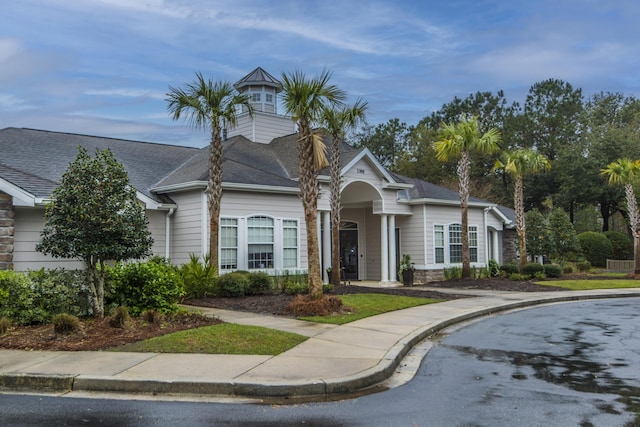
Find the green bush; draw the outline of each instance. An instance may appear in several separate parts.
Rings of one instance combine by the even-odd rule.
[[[272,286],[272,278],[266,272],[250,272],[247,277],[248,281],[248,285],[246,291],[246,295],[254,295],[263,293],[270,290]]]
[[[458,279],[462,277],[462,267],[453,266],[452,267],[444,268],[443,271],[443,275],[445,280],[449,280]]]
[[[574,269],[572,264],[565,264],[563,268],[563,273],[565,274],[569,274],[573,273]]]
[[[54,328],[54,332],[58,334],[63,334],[73,333],[79,331],[81,326],[80,321],[76,316],[66,313],[60,313],[53,316],[52,321]]]
[[[286,283],[283,289],[283,293],[287,295],[292,295],[307,294],[309,290],[308,285],[307,283],[288,282],[290,283]]]
[[[211,265],[209,256],[206,257],[202,263],[197,255],[191,253],[189,262],[182,265],[180,271],[183,280],[185,291],[185,296],[188,298],[198,299],[209,296],[213,296],[217,294],[217,267]]]
[[[590,262],[592,266],[601,267],[605,267],[607,258],[611,258],[613,254],[613,248],[611,243],[607,237],[603,233],[591,232],[585,232],[578,235],[578,239],[581,247],[582,253],[586,260]]]
[[[591,268],[591,264],[590,262],[585,260],[586,261],[581,261],[576,263],[576,265],[579,271],[589,271]]]
[[[499,275],[500,271],[500,267],[497,261],[493,259],[490,259],[487,268],[489,272],[490,277],[495,277]]]
[[[521,281],[528,280],[530,277],[528,275],[517,273],[512,273],[508,275],[508,279],[514,281]]]
[[[557,264],[547,264],[545,265],[544,266],[544,274],[548,277],[558,278],[561,276],[562,270],[561,266]]]
[[[43,269],[35,271],[30,271],[26,274],[31,281],[35,296],[34,303],[50,316],[61,313],[65,313],[80,317],[86,317],[93,313],[89,287],[87,283],[87,272],[80,270],[67,270],[60,268],[61,269],[47,270]]]
[[[504,272],[507,276],[518,273],[519,269],[518,264],[517,264],[513,262],[507,262],[500,266],[500,271]]]
[[[111,282],[113,295],[111,297],[118,305],[127,306],[133,315],[137,316],[146,310],[155,310],[165,313],[178,311],[177,303],[184,294],[184,287],[181,275],[177,267],[171,265],[167,260],[160,258],[154,258],[146,262],[136,262],[127,264],[119,263],[113,268],[109,269],[108,274]]]
[[[130,321],[131,319],[129,312],[127,307],[123,306],[118,306],[120,307],[115,308],[109,320],[110,327],[116,328],[125,329]],[[148,310],[144,311],[148,313]]]
[[[18,325],[26,325],[38,323],[45,323],[49,321],[50,316],[39,304],[32,281],[24,274],[19,272],[0,270],[0,292],[7,297],[0,301],[0,317],[6,317],[10,319]]]
[[[228,273],[219,277],[218,282],[220,290],[220,295],[223,297],[242,297],[244,296],[249,285],[248,272],[236,272]]]
[[[544,267],[542,264],[536,263],[526,263],[522,268],[522,269],[521,273],[526,276],[530,277],[534,277],[537,273],[544,273]]]
[[[630,237],[622,232],[616,231],[608,231],[603,233],[611,243],[613,252],[612,259],[621,260],[629,260],[633,259],[633,243]]]

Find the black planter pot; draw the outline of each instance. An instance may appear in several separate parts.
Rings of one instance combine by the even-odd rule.
[[[414,271],[413,269],[410,269],[402,271],[402,281],[404,286],[413,286],[414,278]]]

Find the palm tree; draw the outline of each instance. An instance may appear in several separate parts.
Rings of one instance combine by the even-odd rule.
[[[515,177],[514,203],[516,222],[516,229],[519,241],[520,259],[520,269],[527,263],[526,232],[526,227],[524,210],[523,195],[524,188],[523,181],[524,176],[528,174],[540,172],[544,170],[549,170],[551,166],[549,161],[545,156],[530,148],[523,148],[511,152],[505,153],[503,161],[497,159],[494,170],[501,169],[508,174]]]
[[[607,168],[601,170],[601,175],[608,178],[609,185],[623,184],[625,189],[625,194],[629,224],[634,240],[634,274],[640,274],[640,235],[639,212],[636,198],[633,187],[633,183],[640,177],[640,160],[631,160],[627,158],[622,158],[609,164]]]
[[[462,263],[462,278],[469,278],[471,273],[470,264],[470,256],[468,234],[468,205],[470,178],[471,152],[484,153],[493,153],[499,150],[500,132],[493,127],[481,136],[477,117],[470,117],[453,124],[442,124],[439,131],[439,140],[434,143],[434,148],[437,160],[445,162],[452,158],[459,158],[457,166],[457,172],[459,179],[459,195],[461,203],[461,213]]]
[[[322,112],[321,120],[323,127],[329,132],[331,139],[330,180],[331,231],[332,241],[332,257],[331,264],[333,267],[331,272],[330,283],[336,286],[340,284],[340,238],[339,233],[341,220],[340,215],[341,205],[340,201],[341,167],[340,141],[344,139],[346,131],[350,129],[354,129],[365,120],[365,113],[368,105],[367,101],[357,100],[352,107],[343,107],[342,109],[328,108],[324,108]]]
[[[174,121],[183,117],[194,128],[210,129],[211,134],[209,160],[208,195],[209,227],[209,253],[211,266],[219,267],[219,260],[218,241],[222,192],[222,131],[237,124],[238,106],[246,107],[250,115],[254,115],[248,94],[238,94],[230,82],[206,80],[200,72],[196,72],[196,80],[186,85],[184,89],[169,86],[169,93],[167,94],[168,110]]]
[[[320,271],[320,262],[317,229],[317,201],[319,190],[317,179],[317,172],[328,165],[325,152],[326,147],[318,133],[314,132],[313,125],[319,123],[322,111],[328,107],[341,104],[346,94],[334,85],[328,84],[331,74],[325,70],[319,76],[309,79],[300,70],[290,74],[283,73],[283,95],[282,99],[286,112],[292,116],[298,127],[298,135],[299,183],[307,233],[309,286],[309,296],[313,299],[322,298],[322,279]]]

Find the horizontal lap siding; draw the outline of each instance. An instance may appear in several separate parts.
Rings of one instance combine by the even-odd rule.
[[[406,254],[411,255],[411,261],[417,265],[421,265],[425,264],[425,248],[429,242],[425,246],[424,219],[422,206],[415,206],[413,212],[415,213],[411,216],[396,216],[396,226],[400,231],[400,257]]]
[[[44,208],[26,208],[16,207],[15,210],[14,252],[13,257],[14,269],[18,271],[34,270],[38,270],[42,268],[51,269],[62,267],[69,269],[84,269],[84,263],[74,259],[69,260],[61,258],[55,258],[48,256],[36,251],[35,248],[40,239],[40,234],[44,226]]]
[[[164,257],[167,256],[165,242],[166,244],[166,221],[165,223],[167,212],[165,211],[146,211],[146,215],[149,222],[148,228],[152,235],[153,241],[152,251],[153,255]]]
[[[191,191],[189,192],[172,194],[171,197],[178,206],[171,220],[171,259],[174,264],[182,264],[188,262],[190,254],[194,254],[201,255],[202,241],[202,232],[201,228],[202,212],[202,191]]]

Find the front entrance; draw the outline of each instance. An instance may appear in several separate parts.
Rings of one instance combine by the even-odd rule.
[[[341,277],[342,280],[357,280],[359,276],[358,273],[358,261],[359,257],[358,250],[358,232],[356,223],[347,222],[345,225],[345,223],[341,224],[340,237],[340,256],[342,272]],[[347,227],[342,228],[343,225]]]

